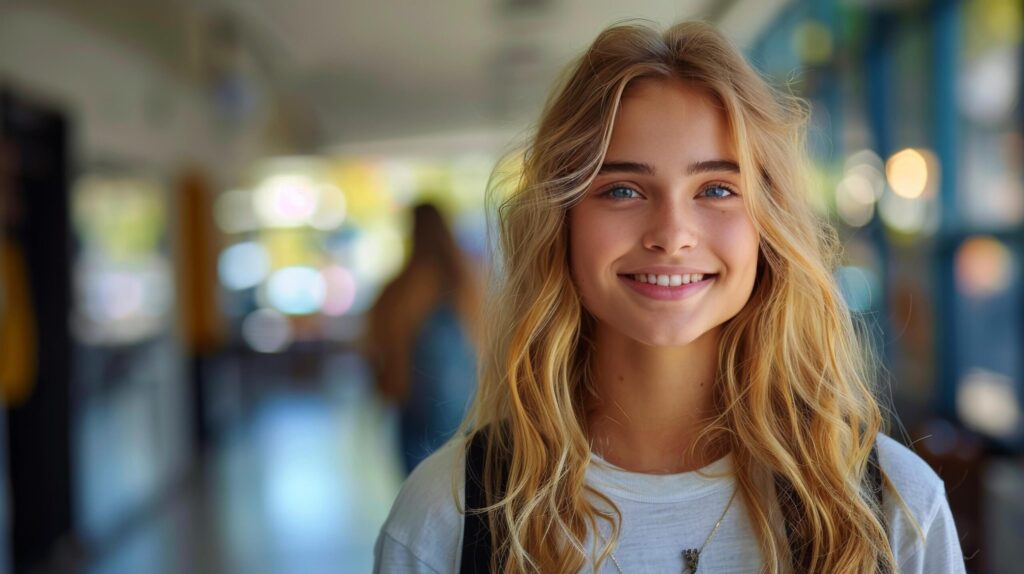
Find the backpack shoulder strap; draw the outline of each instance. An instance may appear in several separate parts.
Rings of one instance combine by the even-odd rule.
[[[808,541],[802,539],[794,526],[802,512],[802,503],[796,495],[792,486],[788,481],[776,475],[775,483],[778,501],[783,512],[786,534],[790,549],[793,571],[797,574],[810,573],[810,550]],[[864,482],[867,489],[874,494],[879,511],[877,516],[888,534],[888,525],[883,512],[884,490],[876,443],[870,451],[868,463],[864,478]],[[877,574],[891,574],[885,563],[880,560],[876,570]]]
[[[482,430],[476,434],[467,447],[465,462],[464,527],[461,564],[461,574],[482,574],[490,572],[492,549],[492,539],[489,521],[489,514],[479,510],[487,506],[487,495],[483,481],[488,430]]]
[[[876,516],[884,528],[887,541],[889,538],[889,525],[885,515],[884,506],[885,491],[883,481],[878,451],[877,442],[872,447],[869,455],[869,459],[864,479],[870,491],[874,493],[877,506],[877,512]],[[891,574],[885,563],[879,558],[877,570],[878,574]]]

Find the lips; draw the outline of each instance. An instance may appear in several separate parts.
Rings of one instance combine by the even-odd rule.
[[[640,274],[619,275],[619,277],[626,285],[639,294],[650,299],[670,301],[684,299],[695,295],[703,291],[716,280],[718,274],[710,274],[702,275],[699,280],[683,283],[673,284],[672,276],[668,276],[666,285],[666,276],[662,275],[654,282],[640,280]],[[649,279],[649,274],[643,277]]]

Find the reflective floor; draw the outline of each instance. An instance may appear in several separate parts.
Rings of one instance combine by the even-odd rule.
[[[85,560],[72,548],[68,560],[59,560],[30,574],[280,574],[361,573],[371,572],[373,543],[403,480],[401,462],[396,447],[396,414],[374,398],[366,367],[352,354],[329,357],[282,357],[269,361],[259,360],[215,370],[226,388],[242,387],[240,400],[224,402],[242,404],[191,474],[139,519],[129,523],[90,559]],[[1020,495],[1024,479],[1019,462],[1006,459],[994,467],[985,493],[972,494],[958,470],[946,477],[952,500],[985,501],[991,538],[987,570],[968,560],[970,571],[1019,572],[1019,538],[1024,510]],[[103,472],[95,491],[105,500],[129,497],[124,481],[111,480],[108,475],[125,469],[102,457]],[[114,449],[119,436],[146,425],[135,424],[99,436],[95,457]],[[960,514],[959,525],[969,524]],[[138,463],[137,456],[124,456]]]
[[[181,573],[309,574],[371,571],[373,543],[402,481],[400,462],[394,448],[394,416],[373,398],[366,378],[343,366],[325,370],[325,381],[294,385],[276,385],[264,394],[244,420],[217,442],[192,478],[144,520],[128,530],[87,569],[90,574]]]

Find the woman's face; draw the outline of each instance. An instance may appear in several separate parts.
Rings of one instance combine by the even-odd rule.
[[[684,346],[718,327],[741,311],[752,293],[758,261],[758,236],[744,204],[736,156],[724,113],[706,93],[687,86],[681,80],[645,79],[632,83],[623,97],[603,166],[582,200],[569,211],[571,272],[585,308],[597,319],[600,328],[610,328],[641,343],[654,346]]]

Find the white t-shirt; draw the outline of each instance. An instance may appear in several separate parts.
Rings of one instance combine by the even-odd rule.
[[[727,505],[736,484],[731,472],[732,456],[727,456],[698,471],[666,476],[627,472],[594,455],[587,471],[587,481],[612,499],[621,510],[622,520],[619,543],[613,553],[625,573],[683,572],[682,549],[700,547]],[[375,573],[458,573],[460,568],[464,516],[457,511],[451,490],[453,468],[458,476],[460,502],[463,496],[464,452],[452,442],[421,463],[407,479],[375,544]],[[890,541],[902,573],[964,573],[964,561],[942,481],[918,456],[886,435],[878,435],[879,460],[924,533],[923,543],[902,508],[888,496],[883,504],[890,526]],[[736,497],[715,535],[700,555],[700,571],[719,573],[758,573],[763,560],[740,496]],[[602,565],[601,573],[619,572],[609,558]],[[593,564],[582,570],[593,573]]]

